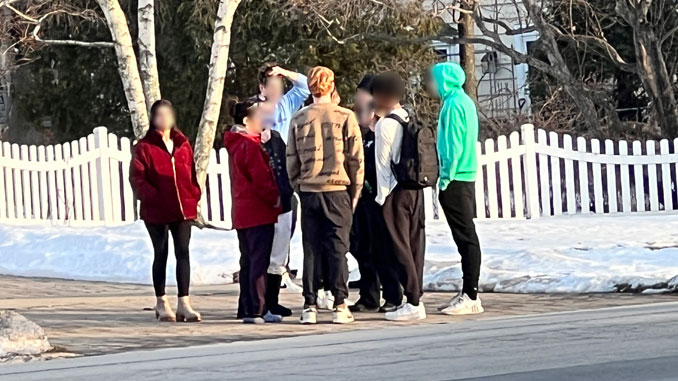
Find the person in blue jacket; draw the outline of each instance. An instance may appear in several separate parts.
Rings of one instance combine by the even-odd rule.
[[[258,71],[258,87],[259,93],[251,101],[258,102],[261,107],[265,128],[262,134],[262,141],[269,151],[274,157],[273,147],[278,154],[279,165],[274,165],[273,169],[278,175],[279,184],[284,197],[289,187],[289,182],[287,178],[285,153],[288,135],[290,120],[293,114],[303,106],[310,93],[305,75],[282,68],[275,63],[266,63]],[[292,191],[289,198],[285,197],[283,202],[284,212],[276,225],[275,236],[272,257],[272,265],[269,270],[271,287],[268,291],[269,303],[274,304],[273,313],[283,316],[289,316],[291,311],[277,303],[279,288],[273,284],[282,281],[288,290],[294,292],[301,292],[301,288],[293,282],[286,265],[289,260],[289,244],[294,233],[297,217],[297,208],[298,202]],[[285,92],[285,79],[289,80],[293,86],[289,91]],[[273,142],[268,141],[274,136]]]
[[[305,75],[282,68],[275,63],[266,63],[259,70],[258,76],[259,86],[259,93],[256,97],[260,101],[264,101],[272,105],[274,109],[273,113],[267,122],[271,125],[272,129],[279,132],[286,144],[291,116],[304,105],[304,101],[309,97],[310,93],[308,88],[307,79]],[[284,79],[291,81],[293,86],[289,91],[285,93],[285,86]]]

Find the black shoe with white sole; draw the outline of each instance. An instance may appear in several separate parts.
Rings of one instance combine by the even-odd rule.
[[[398,306],[388,302],[386,302],[379,308],[378,312],[382,313],[391,312],[395,311],[398,307]]]

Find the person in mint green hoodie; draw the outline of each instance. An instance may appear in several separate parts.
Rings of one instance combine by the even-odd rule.
[[[478,116],[475,103],[464,91],[462,87],[466,79],[465,73],[459,64],[448,62],[436,64],[432,69],[432,85],[443,101],[439,119],[437,146],[440,164],[439,200],[461,257],[463,284],[461,292],[448,303],[439,309],[443,313],[451,315],[460,315],[482,313],[483,309],[478,293],[478,287],[481,259],[481,252],[478,238],[473,220],[475,216],[475,181],[477,169],[476,143],[478,139]]]

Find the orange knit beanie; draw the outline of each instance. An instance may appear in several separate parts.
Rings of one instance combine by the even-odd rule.
[[[334,80],[335,80],[334,72],[329,68],[321,66],[316,66],[309,71],[308,76],[308,86],[311,93],[314,97],[321,97],[331,93],[335,88]]]

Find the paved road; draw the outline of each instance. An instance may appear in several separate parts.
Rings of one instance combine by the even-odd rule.
[[[458,379],[521,380],[678,380],[678,302],[505,318],[494,318],[426,326],[396,327],[321,335],[127,353],[6,366],[0,366],[0,380],[149,380],[190,379],[194,380],[295,379],[447,380]]]

